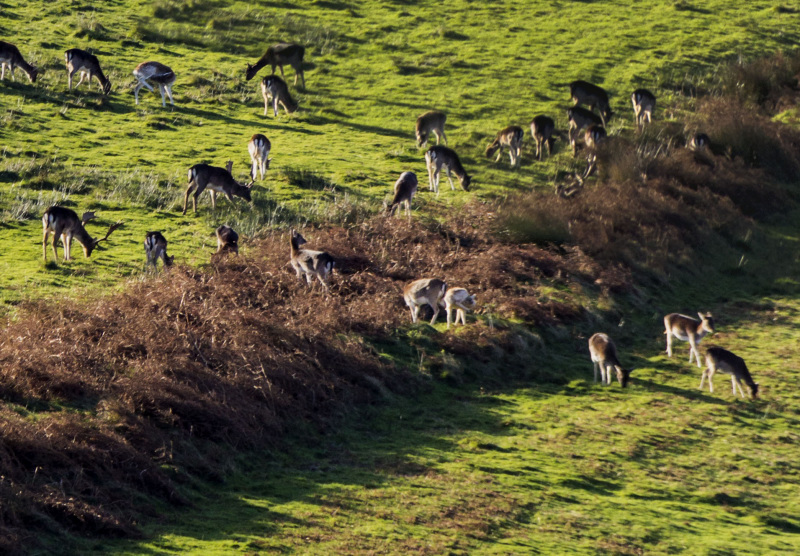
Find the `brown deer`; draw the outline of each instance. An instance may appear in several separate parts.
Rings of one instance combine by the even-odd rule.
[[[403,291],[403,296],[406,304],[411,311],[413,323],[417,323],[420,307],[427,304],[433,311],[433,317],[429,324],[434,325],[437,319],[439,312],[439,306],[442,301],[447,289],[447,285],[444,281],[437,279],[419,279],[412,282],[405,287]]]
[[[265,105],[264,116],[268,116],[268,109],[271,99],[274,116],[277,117],[279,103],[287,113],[292,113],[296,111],[298,106],[289,93],[288,87],[282,79],[273,75],[264,78],[261,83],[261,87]]]
[[[238,255],[238,242],[239,236],[232,228],[226,225],[221,225],[216,229],[217,247],[217,254],[224,253],[229,253],[231,252]]]
[[[708,378],[709,390],[713,394],[713,375],[717,372],[731,375],[733,396],[736,396],[737,386],[742,398],[746,398],[741,383],[743,382],[749,386],[753,400],[757,398],[759,387],[758,383],[754,382],[746,365],[743,359],[737,356],[731,352],[720,347],[713,346],[707,349],[705,359],[707,367],[703,372],[699,388],[702,390],[705,379]]]
[[[466,289],[457,287],[447,289],[444,296],[443,300],[447,315],[447,328],[449,329],[451,325],[453,312],[456,311],[455,325],[457,326],[460,320],[462,325],[466,325],[465,315],[467,311],[472,310],[476,304],[476,299],[474,295],[470,295]]]
[[[587,168],[583,176],[583,180],[587,178],[597,170],[597,146],[607,138],[607,133],[604,127],[598,124],[592,124],[585,130],[584,139],[588,154],[587,160],[588,160]]]
[[[579,132],[583,129],[593,124],[599,125],[603,125],[602,119],[592,112],[579,106],[575,106],[567,110],[567,114],[569,122],[569,141],[572,148],[573,156],[577,156],[577,141]]]
[[[464,191],[468,191],[471,182],[471,178],[467,173],[460,161],[457,154],[451,149],[447,147],[437,145],[429,148],[425,155],[426,162],[429,178],[429,189],[435,191],[438,197],[439,191],[439,187],[440,173],[443,166],[446,170],[446,174],[451,186],[451,191],[455,189],[451,175],[451,171],[458,178],[461,186]]]
[[[332,256],[325,252],[304,249],[300,249],[300,246],[308,242],[296,230],[292,229],[290,238],[291,252],[290,262],[296,273],[298,279],[302,280],[302,276],[305,275],[306,283],[312,286],[312,280],[315,276],[322,285],[326,292],[329,292],[327,280],[335,265],[335,262]]]
[[[543,160],[544,147],[546,144],[548,156],[552,156],[552,150],[554,141],[555,123],[553,119],[544,115],[538,115],[530,123],[531,133],[536,145],[536,156],[537,160]]]
[[[511,167],[517,167],[520,163],[520,155],[524,132],[521,127],[511,125],[498,132],[493,142],[488,145],[485,152],[486,156],[490,157],[497,151],[497,155],[495,162],[499,161],[502,155],[503,147],[508,148],[510,157]]]
[[[672,340],[673,336],[683,341],[688,341],[690,345],[690,352],[689,361],[691,364],[693,355],[696,359],[698,367],[702,367],[698,350],[698,346],[703,337],[715,331],[714,326],[714,320],[711,313],[702,314],[698,312],[699,321],[690,317],[681,314],[674,313],[664,316],[665,333],[667,337],[667,353],[670,358],[672,355]]]
[[[689,144],[689,149],[694,151],[701,152],[707,151],[710,147],[711,142],[710,138],[706,133],[698,132],[691,137]]]
[[[268,65],[272,66],[272,73],[274,76],[276,66],[280,68],[282,77],[285,79],[283,65],[290,65],[296,72],[294,83],[296,87],[298,75],[302,78],[302,87],[305,88],[304,72],[302,68],[305,49],[303,46],[292,43],[280,43],[269,47],[263,56],[253,65],[248,64],[246,72],[246,80],[250,80],[264,67]]]
[[[230,202],[234,204],[233,196],[239,196],[248,202],[252,202],[251,193],[252,181],[244,185],[237,182],[232,175],[232,161],[228,161],[225,169],[202,163],[192,166],[188,172],[189,183],[185,193],[184,205],[182,215],[186,213],[189,195],[194,191],[193,200],[193,207],[195,214],[197,210],[197,198],[206,189],[210,190],[213,211],[216,207],[216,194],[220,193],[225,195]]]
[[[174,71],[166,65],[153,61],[147,61],[139,64],[133,71],[133,75],[139,81],[134,89],[135,99],[135,104],[139,105],[138,96],[139,91],[143,86],[153,92],[156,90],[147,81],[153,81],[159,88],[162,98],[162,106],[165,107],[165,93],[169,98],[172,105],[174,106],[172,87],[176,78]]]
[[[612,115],[607,92],[600,87],[585,81],[579,80],[569,84],[571,97],[575,105],[586,105],[593,111],[595,107],[599,110],[602,120],[602,125],[606,126]]]
[[[80,71],[80,78],[76,85],[76,89],[86,78],[89,85],[93,77],[97,77],[101,90],[104,95],[108,95],[111,89],[111,84],[101,69],[98,58],[94,55],[84,50],[75,48],[66,51],[65,54],[66,65],[68,74],[68,90],[72,89],[73,76]]]
[[[123,225],[121,221],[110,226],[104,238],[94,239],[86,232],[85,225],[92,219],[97,217],[93,212],[85,212],[80,220],[77,214],[70,209],[58,206],[52,206],[46,210],[42,217],[43,231],[43,256],[46,264],[47,246],[49,234],[53,233],[52,248],[55,260],[57,263],[57,241],[60,236],[64,250],[64,261],[71,261],[71,243],[73,238],[77,240],[83,248],[85,257],[89,257],[94,249],[101,242],[107,240],[114,231]]]
[[[655,109],[656,103],[656,97],[649,91],[645,89],[637,89],[632,94],[631,98],[635,115],[636,123],[639,130],[643,129],[646,120],[648,124],[652,123],[652,114]]]
[[[174,256],[167,256],[167,241],[161,232],[147,232],[144,242],[144,246],[146,255],[146,264],[152,264],[154,271],[157,267],[157,262],[159,258],[162,260],[164,267],[168,267],[172,265],[174,260]]]
[[[252,161],[251,178],[254,182],[257,174],[260,170],[261,180],[263,180],[270,165],[271,158],[269,156],[271,148],[271,144],[268,138],[262,134],[254,134],[248,144],[248,150]]]
[[[10,70],[11,81],[15,81],[14,71],[18,66],[28,77],[31,83],[35,83],[39,72],[37,68],[25,61],[17,47],[11,43],[0,41],[0,79],[4,79],[6,67]]]
[[[427,144],[429,135],[432,133],[436,136],[437,146],[442,139],[447,146],[447,140],[444,128],[446,121],[446,114],[440,111],[429,111],[419,116],[416,121],[416,128],[415,128],[417,144],[420,148]]]
[[[602,384],[610,385],[612,380],[611,373],[612,369],[615,371],[618,382],[623,388],[627,386],[629,382],[631,373],[634,369],[624,369],[618,359],[617,351],[614,343],[608,335],[603,333],[596,333],[589,338],[589,347],[591,359],[594,367],[594,382],[597,383],[599,371]]]
[[[386,211],[389,215],[393,215],[397,207],[404,203],[408,217],[411,218],[411,201],[417,192],[418,186],[418,180],[415,172],[406,171],[401,174],[394,186],[394,196],[390,204],[387,204]]]

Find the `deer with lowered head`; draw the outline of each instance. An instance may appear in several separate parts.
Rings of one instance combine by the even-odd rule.
[[[582,129],[586,128],[593,124],[599,125],[603,125],[602,119],[591,111],[578,106],[567,109],[567,114],[569,122],[569,141],[572,148],[573,156],[577,156],[577,145],[578,135]]]
[[[94,249],[101,241],[106,241],[115,230],[122,226],[122,222],[118,222],[110,226],[104,238],[96,239],[92,238],[85,229],[85,225],[92,219],[96,218],[95,212],[85,212],[80,220],[77,213],[68,208],[57,206],[52,206],[46,210],[42,217],[43,231],[43,256],[46,264],[47,246],[49,235],[53,233],[52,248],[55,260],[57,263],[57,241],[60,236],[64,250],[64,261],[71,261],[71,244],[73,237],[80,243],[84,251],[85,257],[89,257]]]
[[[154,82],[158,87],[162,97],[162,106],[165,107],[165,95],[169,97],[172,106],[174,106],[172,87],[175,81],[176,76],[173,70],[164,64],[154,61],[142,62],[133,70],[133,74],[138,82],[134,88],[135,104],[139,105],[138,96],[139,91],[143,86],[154,93],[154,87],[148,81]]]
[[[752,399],[757,399],[759,384],[754,382],[746,365],[743,359],[737,356],[731,352],[720,347],[713,346],[706,349],[705,359],[707,367],[703,372],[699,388],[702,390],[705,379],[708,378],[709,390],[713,394],[713,375],[717,372],[731,375],[732,387],[732,391],[734,398],[736,394],[737,386],[742,398],[746,398],[741,383],[745,383],[751,390]]]
[[[26,62],[22,56],[18,48],[14,45],[8,42],[0,41],[0,79],[5,79],[6,66],[10,71],[11,80],[15,82],[15,69],[18,67],[27,75],[32,84],[35,82],[39,73],[39,69]]]
[[[264,67],[268,65],[272,66],[272,75],[274,75],[276,66],[280,68],[281,76],[285,79],[283,65],[290,65],[295,71],[295,77],[294,84],[296,87],[298,75],[302,80],[302,85],[305,89],[304,73],[302,68],[305,49],[303,46],[292,43],[279,43],[269,47],[263,56],[253,65],[248,64],[246,72],[246,80],[249,81]]]
[[[535,142],[536,148],[536,156],[537,160],[543,160],[544,146],[548,147],[547,148],[548,157],[552,155],[552,150],[554,141],[555,123],[553,119],[544,115],[538,115],[530,122],[531,134]]]
[[[233,253],[238,255],[238,241],[239,237],[237,232],[236,232],[230,227],[226,225],[222,225],[217,228],[215,232],[217,240],[217,254],[222,253]]]
[[[154,232],[147,232],[144,243],[147,264],[152,264],[154,270],[157,269],[157,260],[161,259],[165,268],[171,266],[174,260],[174,256],[168,256],[166,252],[167,248],[167,241],[161,232],[156,231]]]
[[[571,98],[576,105],[584,105],[589,106],[590,110],[597,108],[602,119],[602,125],[606,125],[613,114],[610,106],[607,92],[602,88],[586,81],[579,80],[570,83],[570,92]]]
[[[419,116],[416,121],[415,132],[418,147],[423,147],[428,141],[429,135],[432,133],[436,136],[437,146],[442,138],[447,146],[447,140],[444,128],[446,121],[446,114],[440,111],[429,111]]]
[[[675,313],[669,314],[664,317],[665,332],[667,339],[667,353],[670,358],[672,355],[672,342],[673,336],[683,341],[688,341],[690,345],[690,351],[689,360],[690,364],[694,355],[697,362],[698,367],[702,367],[698,350],[698,346],[703,337],[710,333],[714,333],[714,320],[711,313],[702,314],[698,312],[699,321],[695,319],[685,315]]]
[[[435,191],[438,197],[439,191],[440,172],[444,166],[447,177],[451,186],[451,190],[455,190],[451,174],[455,174],[459,180],[461,187],[464,191],[468,191],[471,182],[471,178],[467,173],[454,150],[444,146],[437,145],[429,148],[425,155],[426,162],[429,178],[429,190]]]
[[[84,50],[73,48],[65,52],[65,58],[68,75],[68,90],[72,89],[73,76],[80,71],[80,77],[78,82],[75,86],[76,88],[86,79],[89,85],[93,77],[97,77],[101,90],[104,95],[108,95],[111,89],[111,84],[103,72],[100,66],[99,59],[94,55]]]
[[[321,283],[326,292],[329,292],[327,281],[335,266],[335,262],[332,256],[325,252],[306,249],[302,249],[299,247],[307,242],[303,236],[292,228],[290,235],[291,254],[290,263],[296,272],[298,279],[302,280],[302,276],[305,275],[306,283],[310,286],[314,277]]]
[[[206,189],[210,190],[213,211],[216,207],[216,193],[224,194],[230,202],[234,205],[234,196],[239,196],[248,202],[252,202],[251,193],[253,181],[243,185],[236,181],[231,174],[233,161],[228,161],[225,169],[202,163],[192,166],[188,172],[189,183],[185,193],[184,205],[182,215],[186,213],[189,196],[193,192],[193,207],[195,214],[197,210],[197,198]]]
[[[258,172],[260,171],[261,180],[263,180],[269,167],[271,159],[269,156],[271,148],[271,144],[268,138],[262,134],[254,134],[248,144],[248,151],[250,155],[252,163],[251,174],[251,179],[254,181]]]
[[[396,208],[402,204],[405,204],[406,211],[409,218],[411,217],[411,201],[417,192],[418,186],[418,180],[415,172],[406,171],[401,174],[394,186],[394,196],[391,202],[386,206],[386,211],[389,215],[393,215]]]
[[[298,106],[291,96],[287,85],[282,79],[274,75],[264,77],[261,83],[262,94],[265,104],[264,115],[267,116],[270,103],[272,104],[274,116],[277,117],[279,103],[287,113],[292,113],[296,111]]]
[[[632,369],[625,369],[619,361],[615,344],[607,334],[601,333],[596,333],[589,338],[589,347],[591,359],[594,367],[594,383],[598,381],[598,371],[603,385],[610,385],[612,380],[611,371],[615,372],[618,382],[623,388],[628,386]]]
[[[492,143],[488,145],[485,152],[486,156],[490,157],[497,151],[497,156],[494,162],[499,162],[502,155],[503,148],[508,148],[511,166],[516,168],[520,163],[520,155],[524,132],[521,127],[512,125],[505,128],[498,133]]]
[[[447,285],[444,281],[437,279],[419,279],[412,282],[405,287],[403,291],[403,296],[406,304],[411,311],[412,319],[413,324],[417,322],[421,306],[428,305],[433,311],[433,317],[429,324],[434,325],[437,319],[439,312],[439,307],[442,302],[447,289]]]
[[[635,115],[636,123],[639,130],[643,129],[646,120],[648,124],[652,123],[652,115],[656,105],[656,97],[648,89],[637,89],[632,94],[631,98]]]
[[[604,127],[598,124],[592,124],[585,130],[584,139],[588,154],[587,160],[588,160],[587,168],[583,176],[584,180],[597,170],[597,146],[607,138],[607,133]]]
[[[457,326],[460,320],[462,325],[466,325],[466,312],[473,309],[476,304],[476,299],[474,295],[470,295],[466,289],[458,287],[448,288],[445,293],[443,300],[447,316],[447,328],[449,329],[453,321],[452,317],[454,312],[456,313],[455,324]]]

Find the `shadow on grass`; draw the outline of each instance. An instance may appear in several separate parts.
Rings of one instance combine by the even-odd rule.
[[[700,390],[689,390],[685,389],[658,383],[645,379],[637,379],[632,376],[632,381],[641,386],[650,390],[681,396],[688,399],[695,400],[718,405],[729,405],[726,401],[721,399],[703,394]]]

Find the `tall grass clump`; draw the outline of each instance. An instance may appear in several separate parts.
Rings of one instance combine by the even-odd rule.
[[[797,92],[800,78],[800,49],[761,57],[748,61],[740,60],[736,63],[726,66],[721,75],[721,93],[726,96],[731,96],[737,98],[742,102],[756,105],[770,112],[779,111],[787,105],[796,103]]]

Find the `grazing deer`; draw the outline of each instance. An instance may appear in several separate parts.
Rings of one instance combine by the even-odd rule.
[[[667,353],[670,358],[672,355],[672,340],[673,336],[679,339],[690,343],[690,351],[689,362],[692,363],[692,356],[695,356],[699,368],[702,367],[697,347],[703,337],[710,333],[714,333],[714,320],[711,313],[703,314],[698,312],[700,321],[687,316],[675,313],[669,314],[664,317],[665,333],[667,337]]]
[[[308,242],[296,230],[292,229],[290,238],[291,252],[290,262],[297,274],[298,279],[302,280],[304,274],[308,285],[312,285],[312,280],[315,275],[327,293],[329,290],[327,280],[335,265],[335,262],[332,256],[325,252],[304,249],[300,249],[300,246]]]
[[[162,106],[165,107],[165,93],[169,98],[172,105],[174,106],[172,87],[176,78],[174,71],[166,65],[154,61],[142,62],[133,70],[133,74],[138,81],[134,89],[135,99],[135,103],[139,105],[138,96],[139,91],[143,86],[154,93],[154,89],[148,82],[148,80],[153,81],[159,88],[162,98]]]
[[[656,97],[649,91],[645,89],[637,89],[632,94],[631,98],[635,115],[636,123],[639,130],[643,129],[646,118],[648,124],[652,123],[652,114],[655,109],[656,103]]]
[[[592,124],[585,130],[584,139],[588,154],[588,163],[587,168],[583,176],[583,180],[587,178],[597,170],[597,146],[607,138],[607,133],[604,127],[598,124]]]
[[[455,325],[457,326],[460,319],[463,326],[466,325],[465,315],[467,311],[473,309],[476,304],[476,299],[474,295],[470,295],[466,289],[456,287],[447,289],[443,299],[447,315],[447,329],[451,327],[453,310],[456,312]]]
[[[282,79],[273,75],[264,78],[261,83],[261,87],[265,105],[264,116],[268,116],[268,108],[271,100],[273,108],[274,116],[277,117],[279,103],[287,113],[292,113],[296,111],[298,106],[289,93],[288,87]]]
[[[512,167],[517,167],[520,162],[520,154],[524,132],[522,128],[518,126],[508,126],[499,132],[493,142],[488,145],[485,152],[486,156],[490,157],[497,151],[496,163],[500,160],[502,153],[504,147],[508,148]]]
[[[436,136],[438,146],[442,138],[447,146],[447,140],[444,128],[446,121],[446,114],[440,111],[429,111],[419,116],[416,121],[416,128],[415,128],[417,144],[420,148],[427,144],[430,132]]]
[[[459,159],[457,154],[451,149],[447,147],[437,145],[429,148],[425,155],[426,162],[429,178],[429,190],[434,190],[438,197],[439,191],[439,187],[440,173],[443,166],[446,170],[446,174],[451,186],[451,191],[455,189],[451,175],[451,171],[458,178],[461,186],[464,191],[468,191],[471,182],[471,178],[466,172]]]
[[[216,229],[217,247],[217,253],[228,253],[232,252],[238,255],[238,242],[239,236],[232,228],[226,225],[221,225]]]
[[[10,69],[11,80],[15,81],[14,71],[18,67],[24,71],[28,77],[31,83],[35,83],[39,72],[37,68],[25,61],[17,47],[11,43],[0,41],[0,79],[4,79],[6,67]]]
[[[85,229],[85,225],[96,216],[93,212],[85,212],[80,220],[77,214],[70,209],[58,206],[52,206],[46,210],[42,217],[43,231],[43,256],[46,264],[48,235],[52,232],[53,236],[52,245],[55,260],[57,263],[57,241],[60,236],[64,250],[64,261],[71,261],[71,242],[74,237],[83,247],[85,257],[89,257],[94,249],[101,242],[107,240],[112,233],[121,226],[123,222],[118,222],[110,226],[104,238],[93,239]]]
[[[569,121],[569,141],[572,148],[573,156],[577,156],[577,140],[579,132],[583,129],[593,124],[599,125],[603,125],[602,119],[589,110],[577,106],[568,109],[567,114]]]
[[[104,95],[108,95],[111,89],[111,84],[101,69],[98,58],[94,55],[84,50],[75,48],[66,51],[65,54],[66,65],[68,74],[68,90],[72,89],[73,76],[80,71],[80,79],[76,85],[76,89],[86,78],[89,85],[93,77],[97,77],[99,84]]]
[[[704,133],[700,132],[693,135],[689,143],[689,149],[694,151],[701,152],[708,150],[710,146],[711,142],[710,137]]]
[[[272,160],[269,156],[271,148],[271,144],[268,138],[262,134],[254,134],[248,144],[248,150],[252,161],[251,178],[255,182],[257,172],[260,170],[261,180],[263,180]]]
[[[596,106],[599,111],[602,119],[602,125],[605,126],[613,114],[611,110],[607,92],[600,87],[585,81],[580,80],[569,83],[571,97],[575,105],[586,105],[593,111]]]
[[[611,385],[611,369],[615,371],[618,382],[623,388],[628,386],[631,373],[633,369],[624,369],[618,359],[616,348],[614,343],[609,336],[603,333],[596,333],[589,338],[589,347],[591,359],[594,367],[594,382],[596,383],[598,379],[598,370],[601,377],[602,384]]]
[[[394,185],[394,196],[392,202],[386,206],[386,211],[389,215],[393,215],[396,207],[404,203],[408,217],[411,218],[411,201],[416,193],[418,188],[418,179],[414,172],[407,171],[402,173]]]
[[[530,123],[531,133],[536,145],[536,156],[537,160],[543,160],[543,153],[545,144],[547,148],[548,156],[551,156],[554,141],[555,123],[553,119],[547,116],[539,115],[534,118]]]
[[[712,380],[715,372],[720,372],[731,375],[733,395],[735,398],[737,387],[743,399],[745,396],[741,383],[743,382],[749,386],[753,400],[757,398],[759,387],[758,383],[754,382],[746,365],[743,359],[729,351],[716,346],[707,348],[705,358],[707,367],[703,372],[699,388],[702,390],[705,379],[708,378],[709,390],[713,394],[713,384]]]
[[[274,75],[276,66],[280,68],[282,77],[285,79],[283,65],[290,65],[296,72],[294,83],[296,87],[298,75],[302,78],[302,87],[305,88],[304,72],[302,68],[305,49],[303,46],[292,43],[280,43],[269,47],[263,56],[253,65],[248,64],[246,72],[246,80],[249,81],[256,75],[258,71],[267,65],[271,65],[272,69],[272,75]]]
[[[403,296],[406,304],[411,311],[413,323],[417,323],[420,307],[426,304],[432,308],[433,312],[433,317],[429,324],[434,325],[437,319],[439,311],[439,306],[442,301],[447,289],[447,285],[444,281],[437,279],[418,279],[407,285],[403,291]]]
[[[157,267],[158,258],[162,259],[164,267],[172,266],[174,260],[174,256],[167,256],[166,252],[167,248],[167,241],[161,233],[157,232],[147,232],[144,242],[144,246],[146,255],[146,263],[152,264],[154,271]]]
[[[185,193],[184,205],[182,215],[186,213],[189,195],[194,191],[193,200],[193,207],[195,214],[198,196],[206,189],[210,190],[213,211],[216,207],[216,193],[223,193],[233,205],[235,196],[240,196],[248,202],[252,202],[251,193],[253,182],[243,185],[237,182],[232,175],[232,161],[228,161],[225,169],[202,163],[192,166],[188,172],[189,183]]]

